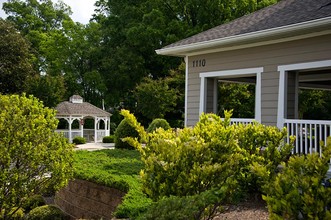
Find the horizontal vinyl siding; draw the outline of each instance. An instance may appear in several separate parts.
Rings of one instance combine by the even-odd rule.
[[[278,65],[283,65],[307,62],[311,62],[331,59],[331,35],[324,36],[270,45],[244,49],[238,50],[214,53],[198,56],[189,57],[188,62],[189,69],[188,90],[188,125],[194,125],[198,120],[199,116],[200,82],[199,74],[205,72],[230,70],[237,69],[263,67],[264,71],[261,76],[262,84],[261,88],[262,98],[262,113],[261,117],[262,123],[270,125],[276,125],[277,119],[278,92],[279,76],[277,69]],[[206,60],[206,66],[193,68],[193,60]]]

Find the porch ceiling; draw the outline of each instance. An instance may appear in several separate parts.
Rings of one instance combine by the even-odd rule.
[[[331,69],[319,69],[321,70],[317,70],[311,71],[313,70],[303,71],[299,71],[299,87],[301,88],[314,89],[318,89],[331,90]]]

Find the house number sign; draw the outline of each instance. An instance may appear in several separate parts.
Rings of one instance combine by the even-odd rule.
[[[205,67],[206,65],[206,60],[205,59],[201,59],[199,60],[193,60],[193,67]]]

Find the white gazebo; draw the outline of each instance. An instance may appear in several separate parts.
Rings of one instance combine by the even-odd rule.
[[[55,109],[57,111],[56,118],[63,121],[67,122],[66,129],[57,129],[56,131],[63,134],[64,136],[68,138],[70,142],[77,136],[84,137],[88,141],[97,142],[101,142],[103,137],[109,135],[110,131],[110,118],[111,114],[87,102],[83,102],[83,98],[78,95],[74,95],[70,97],[69,101],[65,101],[58,104]],[[90,119],[94,120],[94,129],[84,129],[85,120]],[[78,125],[76,128],[73,128],[73,124],[76,120]]]

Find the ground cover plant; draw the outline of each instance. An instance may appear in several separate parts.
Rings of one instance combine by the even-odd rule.
[[[151,203],[151,200],[146,197],[142,190],[142,183],[139,177],[139,173],[144,166],[140,158],[140,153],[134,150],[120,149],[113,149],[115,150],[86,151],[76,151],[74,157],[74,166],[75,170],[74,175],[77,178],[86,180],[110,187],[115,188],[127,193],[121,205],[116,210],[115,216],[119,218],[133,218],[146,210]]]

